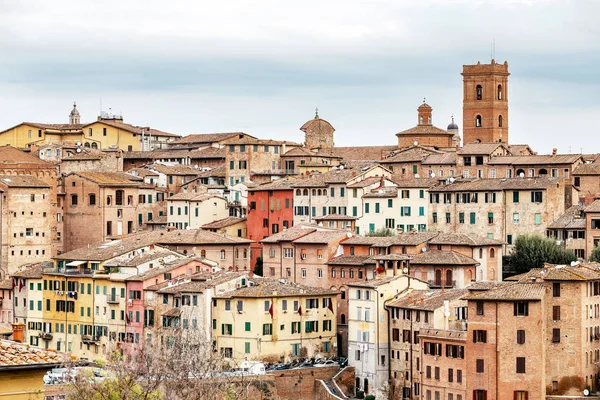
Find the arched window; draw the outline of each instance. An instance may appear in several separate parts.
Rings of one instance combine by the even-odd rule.
[[[490,251],[490,258],[495,258],[495,249],[491,248]]]
[[[89,142],[85,142],[84,145],[85,146],[83,147],[90,148],[90,143]]]
[[[96,149],[98,148],[98,146],[96,142],[92,142],[91,144],[91,148]]]
[[[301,190],[300,189],[296,189],[296,195],[299,196],[301,195]]]
[[[243,258],[246,259],[247,257],[247,249],[243,249]]]
[[[481,115],[477,115],[476,118],[476,127],[481,127],[482,125],[482,119]]]
[[[498,126],[501,127],[502,127],[503,123],[503,119],[502,115],[499,115],[498,120]]]
[[[321,196],[321,191],[319,188],[317,191],[317,196]]]
[[[201,258],[205,258],[206,256],[206,250],[201,250]]]
[[[495,280],[496,278],[495,274],[495,270],[493,267],[490,271],[490,276],[488,276],[488,280]]]
[[[446,271],[446,286],[451,287],[453,287],[453,276],[452,269],[451,271],[450,269]]]
[[[483,249],[480,248],[479,251],[479,257],[480,259],[483,258]]]
[[[96,205],[96,195],[94,194],[90,194],[89,197],[89,205],[93,206]]]
[[[477,100],[482,100],[482,87],[481,85],[477,85],[476,88],[476,96]]]
[[[316,194],[316,190],[314,189],[312,189],[312,196],[315,196]]]
[[[545,169],[543,168],[539,170],[539,175],[548,175],[548,171]]]
[[[309,192],[308,193],[308,189],[304,189],[303,191],[303,195],[306,196],[308,196]]]
[[[419,124],[421,124],[422,126],[423,122],[423,117],[421,116],[419,116]]]
[[[442,282],[442,271],[439,269],[435,271],[435,285],[437,286],[441,286]]]
[[[431,125],[432,121],[431,120],[431,116],[428,116],[428,124]]]
[[[498,100],[502,100],[502,86],[500,85],[498,85],[497,98]]]

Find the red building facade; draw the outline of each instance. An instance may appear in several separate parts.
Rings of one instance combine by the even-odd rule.
[[[290,186],[292,182],[286,179],[283,179],[253,188],[248,190],[248,208],[247,223],[248,239],[252,240],[251,249],[251,269],[255,267],[258,257],[262,257],[262,246],[260,240],[291,227],[293,223],[293,190]]]

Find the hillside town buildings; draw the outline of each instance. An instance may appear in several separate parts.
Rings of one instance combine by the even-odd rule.
[[[509,64],[492,62],[463,66],[463,127],[450,118],[446,130],[433,124],[433,108],[425,101],[417,107],[417,125],[401,128],[388,146],[338,147],[333,125],[318,114],[302,125],[304,143],[255,137],[244,132],[175,134],[125,123],[120,115],[104,113],[95,121],[85,124],[74,105],[67,124],[21,123],[0,133],[0,201],[2,229],[0,248],[0,334],[44,351],[63,352],[82,360],[103,360],[115,348],[130,356],[147,343],[157,346],[168,345],[180,331],[202,335],[226,362],[259,361],[277,363],[316,357],[346,357],[354,375],[352,397],[361,391],[381,398],[421,400],[550,399],[599,392],[600,333],[598,329],[600,266],[589,259],[600,242],[600,158],[593,154],[538,154],[527,145],[509,142]],[[568,265],[548,265],[508,278],[509,257],[519,235],[542,234],[576,255],[578,261]]]

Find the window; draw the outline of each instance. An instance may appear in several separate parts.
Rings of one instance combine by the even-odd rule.
[[[558,321],[561,319],[560,310],[560,306],[553,306],[553,319],[554,321]]]
[[[560,343],[560,329],[558,328],[553,328],[552,333],[552,342],[555,343]]]
[[[498,118],[498,126],[501,127],[502,127],[503,119],[502,115],[499,115]]]
[[[78,195],[74,194],[72,194],[71,197],[71,206],[77,206],[78,202]]]
[[[473,400],[487,400],[487,391],[485,390],[474,390],[474,393]],[[457,400],[459,400],[458,397]]]
[[[518,203],[519,201],[519,192],[517,191],[513,191],[513,203]]]
[[[534,221],[535,225],[540,225],[541,223],[541,214],[539,213],[535,213],[534,217]]]
[[[514,315],[517,316],[527,316],[528,314],[528,302],[524,301],[519,301],[514,303]]]
[[[284,258],[293,258],[293,248],[284,248]]]
[[[493,212],[488,212],[488,224],[493,224],[494,222],[494,216]]]
[[[517,343],[520,344],[525,344],[525,330],[517,330]]]
[[[479,315],[484,315],[484,303],[480,301],[479,301],[477,302],[476,303],[476,314]]]
[[[520,218],[519,213],[513,213],[513,222],[516,226],[517,225],[519,224],[519,220]]]
[[[470,224],[472,225],[476,224],[476,214],[473,212],[471,212],[470,215]]]
[[[543,192],[539,191],[532,191],[531,194],[531,202],[537,203],[541,203],[543,200]]]
[[[516,360],[516,372],[519,373],[526,373],[526,364],[525,357],[517,357]]]
[[[526,391],[515,391],[513,396],[514,400],[528,400],[528,392]],[[554,389],[554,382],[556,382],[557,381],[553,381],[553,390],[558,390],[558,384],[556,389]]]
[[[481,85],[477,85],[476,88],[476,99],[478,100],[482,100],[482,87]]]
[[[560,297],[561,293],[560,290],[560,283],[558,282],[553,282],[552,285],[553,297]]]
[[[484,373],[484,360],[482,359],[477,359],[476,362],[476,372],[479,373]]]
[[[477,115],[476,117],[475,126],[477,127],[481,127],[482,125],[482,119],[481,115]]]
[[[487,331],[485,330],[474,330],[473,333],[473,342],[476,343],[486,343],[487,341]]]

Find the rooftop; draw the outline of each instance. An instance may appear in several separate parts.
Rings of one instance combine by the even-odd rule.
[[[334,147],[332,150],[333,154],[346,160],[367,161],[380,161],[391,152],[397,149],[398,145],[388,145],[384,146],[366,146],[344,147]]]
[[[65,355],[52,350],[48,350],[11,341],[5,340],[0,340],[0,370],[27,368],[45,368],[49,369],[59,365],[64,362]]]
[[[495,287],[488,290],[474,292],[472,291],[462,299],[468,300],[483,301],[512,301],[519,300],[538,301],[543,298],[545,290],[542,283],[535,283],[517,283],[501,285]]]
[[[354,265],[361,266],[369,264],[375,265],[376,263],[372,256],[347,255],[340,255],[328,261],[328,265],[336,266],[339,265],[345,266],[348,265]]]
[[[472,235],[456,233],[439,233],[438,235],[431,239],[429,243],[433,245],[455,245],[478,246],[498,246],[503,244],[503,242],[497,240],[491,239],[473,234]]]
[[[241,223],[246,222],[247,218],[232,217],[229,217],[222,219],[211,222],[206,224],[201,227],[204,229],[218,229],[223,228]]]
[[[139,186],[142,179],[123,172],[79,172],[71,174],[76,175],[89,180],[96,183],[101,186]]]
[[[263,278],[254,276],[249,282],[252,286],[243,287],[217,296],[219,298],[259,298],[282,297],[311,296],[322,296],[337,295],[338,291],[302,285],[280,280],[268,278]]]
[[[585,206],[574,205],[569,208],[562,213],[557,219],[550,223],[547,227],[549,229],[577,229],[581,230],[586,228],[586,219],[584,215]]]
[[[407,309],[421,310],[434,311],[444,306],[444,302],[449,301],[458,300],[469,293],[467,289],[451,289],[449,290],[414,290],[388,304],[389,307],[395,307]]]
[[[0,175],[0,184],[1,184],[9,188],[50,188],[50,185],[49,185],[38,178],[33,176],[27,175]]]
[[[42,160],[34,155],[25,152],[9,145],[4,146],[0,146],[0,165],[5,164],[36,164],[36,166],[55,170],[53,169],[57,168],[52,164]]]
[[[521,190],[546,189],[553,185],[557,185],[561,182],[558,178],[554,178],[534,177],[536,178],[490,179],[478,179],[459,181],[431,188],[431,191],[440,192],[464,192],[487,191]]]
[[[577,166],[573,172],[573,175],[591,175],[593,176],[600,175],[600,163],[585,163],[578,166]]]
[[[479,262],[472,258],[457,252],[451,251],[428,250],[428,251],[414,255],[410,263],[412,265],[432,265],[430,264],[439,265],[437,264],[446,265],[462,265],[466,266],[479,265]]]
[[[437,233],[423,232],[409,232],[405,233],[399,233],[394,236],[384,237],[379,237],[373,236],[369,237],[359,236],[354,236],[345,241],[344,240],[344,245],[369,245],[375,247],[387,247],[397,245],[417,245],[428,242],[429,240],[438,235]]]

